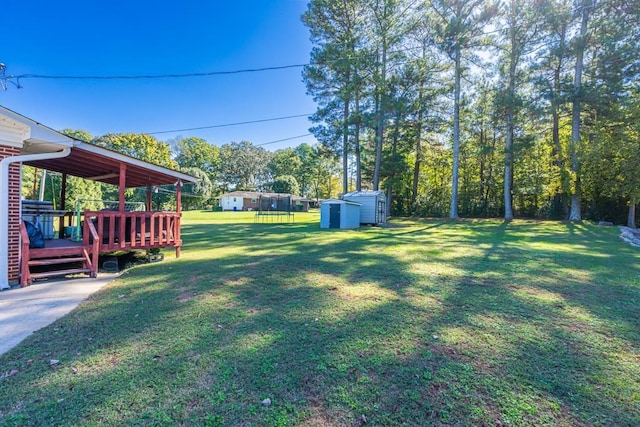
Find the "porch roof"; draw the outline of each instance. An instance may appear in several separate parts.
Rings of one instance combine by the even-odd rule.
[[[119,186],[120,164],[126,164],[126,180],[125,187],[129,188],[175,184],[177,181],[188,182],[197,182],[198,179],[189,175],[136,159],[132,157],[103,148],[89,143],[74,140],[69,156],[62,158],[33,161],[24,163],[32,166],[100,182]]]
[[[54,159],[23,162],[28,165],[69,175],[119,186],[120,164],[126,164],[126,188],[144,187],[148,185],[158,186],[174,184],[178,181],[187,182],[198,182],[197,178],[180,172],[150,163],[92,144],[71,138],[5,107],[0,106],[0,130],[9,128],[13,138],[18,142],[16,146],[21,148],[20,154],[30,154],[53,153],[69,147],[72,151],[67,157]]]

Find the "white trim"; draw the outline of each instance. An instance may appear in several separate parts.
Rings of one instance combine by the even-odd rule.
[[[24,140],[28,139],[30,135],[30,127],[24,124],[18,122],[3,114],[0,114],[0,145],[9,146],[15,148],[22,148]]]
[[[46,142],[46,143],[60,146],[46,151],[56,151],[66,146],[71,145],[73,139],[58,132],[42,124],[15,112],[4,107],[0,106],[0,115],[6,117],[9,121],[22,127],[26,130],[26,134],[23,135],[20,143],[25,142]]]

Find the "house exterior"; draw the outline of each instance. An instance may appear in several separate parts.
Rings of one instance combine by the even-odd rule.
[[[218,196],[219,204],[223,211],[249,211],[257,209],[257,197],[255,192],[235,191]]]
[[[219,204],[223,211],[281,211],[308,212],[309,206],[309,200],[302,197],[284,193],[272,193],[241,191],[235,191],[218,196]]]
[[[83,271],[93,275],[97,273],[97,259],[99,254],[119,250],[136,250],[171,246],[175,248],[177,257],[181,248],[180,229],[180,198],[182,182],[198,182],[195,177],[152,164],[91,144],[73,139],[4,107],[0,106],[0,289],[5,289],[19,280],[22,286],[28,285],[35,276],[30,273],[29,266],[34,265],[50,265],[58,263],[65,257],[83,257]],[[119,186],[118,210],[107,212],[83,212],[83,241],[72,242],[61,239],[49,248],[32,249],[21,216],[21,164],[62,173],[62,184],[60,199],[63,203],[67,175],[74,176]],[[151,212],[151,188],[158,185],[176,185],[176,212]],[[125,189],[147,187],[146,212],[125,212]]]

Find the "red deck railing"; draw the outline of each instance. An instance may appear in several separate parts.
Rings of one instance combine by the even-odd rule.
[[[149,249],[168,247],[175,247],[177,256],[179,256],[182,242],[180,236],[180,213],[172,212],[148,212],[84,211],[83,239],[87,245],[89,232],[88,227],[90,222],[95,226],[98,236],[101,236],[99,249],[100,253],[112,252],[124,250]]]
[[[31,280],[30,275],[29,264],[28,263],[30,259],[30,240],[27,233],[26,228],[23,222],[20,223],[21,247],[21,268],[20,275],[21,279],[20,283],[22,287],[23,287],[30,283]]]

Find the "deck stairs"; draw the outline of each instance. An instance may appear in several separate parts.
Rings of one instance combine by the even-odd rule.
[[[92,271],[91,267],[91,259],[86,247],[82,246],[70,246],[68,247],[51,248],[41,252],[37,249],[31,249],[28,263],[29,269],[29,274],[32,280],[42,278],[84,273],[91,275]],[[40,266],[47,266],[46,271],[37,272],[33,272],[31,267],[37,267]],[[82,262],[82,267],[76,267]]]
[[[98,251],[98,240],[96,235],[92,243],[78,242],[66,239],[52,240],[46,241],[46,248],[29,248],[29,238],[23,223],[20,230],[22,237],[22,253],[20,281],[21,286],[26,286],[31,284],[37,279],[75,274],[87,274],[91,277],[97,277]]]

